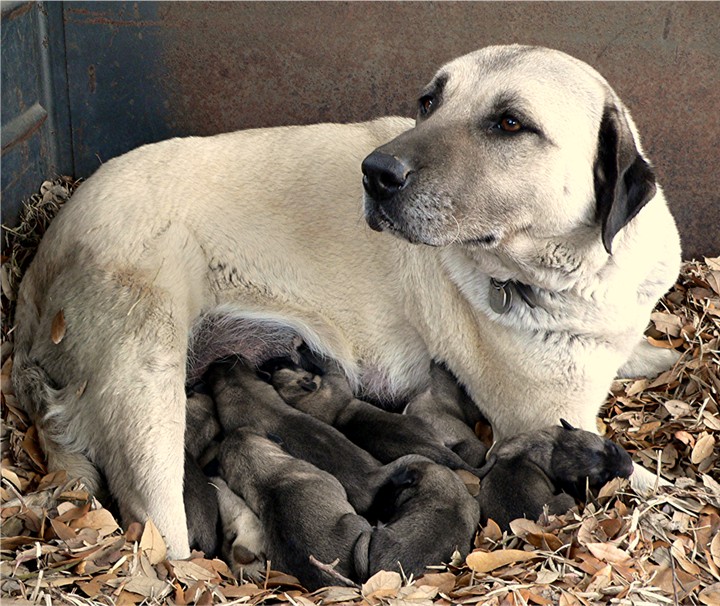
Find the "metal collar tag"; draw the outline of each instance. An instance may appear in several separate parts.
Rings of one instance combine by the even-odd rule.
[[[535,294],[530,286],[513,280],[501,281],[491,278],[490,281],[490,288],[488,292],[488,299],[491,309],[499,314],[506,314],[512,307],[514,302],[518,300],[522,301],[531,308],[535,308],[537,304]]]

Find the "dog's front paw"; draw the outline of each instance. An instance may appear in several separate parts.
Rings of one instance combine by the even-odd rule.
[[[671,369],[679,360],[681,353],[673,349],[667,349],[655,347],[644,339],[634,348],[630,357],[621,368],[617,371],[617,378],[654,377],[667,370]]]

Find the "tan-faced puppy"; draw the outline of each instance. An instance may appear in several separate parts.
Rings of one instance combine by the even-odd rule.
[[[182,492],[186,378],[199,376],[208,361],[234,351],[255,364],[290,351],[298,334],[314,351],[339,362],[356,392],[384,402],[404,402],[427,387],[430,361],[442,363],[455,375],[490,422],[497,440],[552,425],[560,418],[594,432],[596,415],[614,375],[655,373],[673,364],[676,354],[647,345],[642,336],[655,302],[674,282],[680,264],[679,234],[642,148],[631,116],[609,84],[587,64],[555,50],[514,45],[487,47],[445,64],[419,96],[417,119],[385,118],[362,124],[286,127],[171,140],[145,146],[107,162],[78,189],[50,226],[22,282],[17,303],[13,379],[18,400],[36,421],[51,469],[64,468],[97,489],[101,469],[126,521],[153,519],[165,537],[172,557],[187,557],[189,546]],[[647,487],[649,473],[632,475]]]
[[[322,376],[312,374],[297,365],[281,366],[272,373],[271,380],[283,400],[294,407],[336,428],[355,444],[371,454],[381,462],[388,463],[408,454],[417,454],[453,469],[463,469],[473,472],[477,470],[461,458],[453,449],[462,439],[468,440],[471,433],[477,461],[481,463],[484,458],[485,448],[467,425],[459,437],[437,431],[432,423],[411,414],[398,414],[386,411],[355,397],[345,375],[334,363],[329,362]]]
[[[584,500],[587,488],[598,489],[615,477],[630,477],[634,469],[630,457],[620,446],[593,433],[573,428],[564,421],[562,426],[523,434],[497,442],[491,451],[478,497],[483,521],[492,518],[503,529],[509,529],[510,521],[522,517],[537,520],[547,505],[550,513],[562,514],[575,505],[575,499]]]

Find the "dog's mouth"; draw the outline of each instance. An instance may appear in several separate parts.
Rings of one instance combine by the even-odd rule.
[[[427,241],[418,235],[407,229],[399,225],[397,221],[390,217],[386,211],[375,203],[366,203],[365,218],[368,226],[375,231],[380,232],[386,231],[394,236],[411,244],[421,244],[429,246],[437,246],[437,244]]]
[[[365,219],[369,227],[375,231],[380,232],[386,231],[399,238],[413,244],[421,244],[432,247],[441,247],[455,243],[473,249],[491,249],[498,245],[500,238],[497,233],[488,233],[474,238],[460,239],[458,234],[437,234],[432,238],[423,233],[403,225],[403,221],[392,217],[385,208],[371,196],[366,193],[365,198]]]
[[[494,246],[498,241],[498,237],[494,234],[489,234],[479,237],[470,239],[463,241],[463,244],[470,247],[483,248],[488,248]]]
[[[384,208],[371,196],[365,194],[365,219],[369,227],[375,231],[380,232],[387,231],[400,238],[412,243],[424,243],[407,230],[402,228],[396,220],[392,218]]]
[[[385,231],[386,229],[391,230],[394,228],[394,224],[385,211],[373,199],[366,195],[365,206],[365,219],[369,227],[373,230],[379,232]]]

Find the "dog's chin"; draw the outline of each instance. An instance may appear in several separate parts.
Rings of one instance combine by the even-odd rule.
[[[413,244],[430,244],[426,242],[415,233],[405,228],[392,218],[376,203],[373,200],[366,197],[365,206],[365,219],[369,227],[373,230],[379,232],[387,232],[398,238]]]

